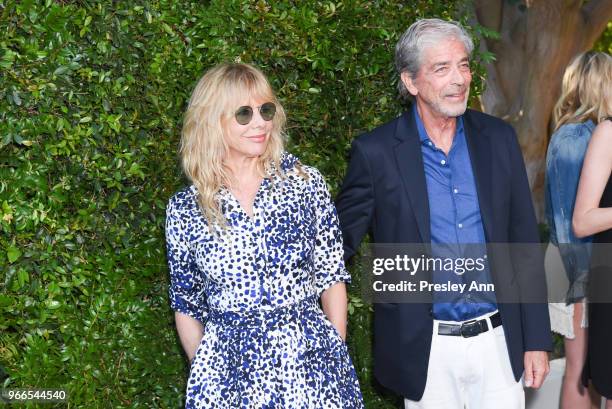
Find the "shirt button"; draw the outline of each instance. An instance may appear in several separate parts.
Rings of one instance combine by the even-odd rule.
[[[443,165],[447,164],[446,163],[446,161],[445,160],[441,160],[440,164],[441,163]]]
[[[461,224],[460,222],[458,225],[459,228],[462,228],[463,226],[462,222]]]
[[[458,193],[458,189],[454,188],[456,189],[453,189],[453,191],[456,195]]]
[[[432,142],[430,140],[428,143],[429,146],[432,146]]]

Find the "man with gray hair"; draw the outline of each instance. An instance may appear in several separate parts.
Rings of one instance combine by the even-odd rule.
[[[409,108],[400,117],[361,136],[353,142],[351,158],[343,186],[336,203],[343,232],[346,260],[355,254],[364,235],[370,230],[373,243],[446,245],[474,243],[486,249],[490,243],[539,243],[539,235],[521,151],[513,128],[502,120],[467,108],[471,78],[469,59],[474,46],[470,36],[460,24],[436,19],[424,19],[413,23],[401,37],[396,47],[395,62],[400,79],[398,84],[400,95],[411,100]],[[476,291],[445,301],[434,291],[429,302],[375,304],[375,375],[382,385],[404,396],[406,408],[445,409],[481,408],[518,409],[525,406],[521,376],[526,387],[539,388],[549,371],[547,351],[553,348],[546,302],[508,302],[497,289],[511,282],[520,287],[546,289],[541,255],[529,260],[531,274],[525,275],[516,257],[490,257],[479,280],[493,285],[496,291],[489,295]]]

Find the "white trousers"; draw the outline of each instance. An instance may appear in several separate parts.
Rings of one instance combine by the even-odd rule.
[[[457,323],[454,322],[434,320],[434,325],[426,385],[423,397],[420,401],[405,400],[405,409],[525,409],[524,393],[521,380],[515,381],[509,360],[503,327],[502,324],[493,330],[489,318],[491,313],[477,319],[486,318],[490,330],[474,337],[466,338],[459,336],[438,335],[438,324],[443,323]]]

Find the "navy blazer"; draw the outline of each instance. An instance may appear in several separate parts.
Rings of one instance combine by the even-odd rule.
[[[428,196],[420,142],[413,111],[409,109],[399,117],[353,140],[350,161],[345,179],[336,203],[344,240],[345,260],[355,254],[365,234],[370,232],[374,243],[431,243]],[[487,243],[539,243],[539,235],[522,154],[513,128],[502,120],[480,112],[467,110],[464,116],[464,125]],[[511,298],[505,293],[498,305],[501,316],[514,377],[518,381],[524,372],[524,351],[548,351],[553,348],[547,304],[543,259],[539,250],[528,257],[518,257],[510,251],[490,258],[491,274],[499,301],[498,289],[512,294]],[[374,362],[375,376],[382,385],[411,400],[420,400],[425,388],[432,336],[433,322],[431,303],[402,303],[398,304],[374,304]],[[539,295],[542,302],[521,303],[503,301],[520,299],[520,288],[528,288]],[[529,266],[530,274],[524,274],[524,266]]]

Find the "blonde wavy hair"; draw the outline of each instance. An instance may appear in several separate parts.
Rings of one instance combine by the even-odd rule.
[[[553,111],[553,121],[554,131],[564,124],[585,122],[590,119],[596,124],[612,114],[612,58],[608,53],[590,51],[590,52],[580,54],[573,59],[566,69],[562,81],[562,93]]]
[[[206,72],[197,84],[191,96],[184,118],[180,148],[181,161],[184,172],[197,189],[199,205],[210,226],[216,223],[222,226],[227,225],[221,211],[218,194],[222,187],[232,186],[233,177],[225,162],[228,152],[226,137],[229,121],[233,120],[234,114],[240,103],[246,98],[275,103],[276,109],[269,141],[265,152],[258,158],[257,167],[262,176],[267,172],[282,173],[280,162],[284,147],[284,129],[286,118],[284,110],[275,95],[265,75],[258,69],[251,65],[242,63],[230,64],[225,63],[215,66]]]

